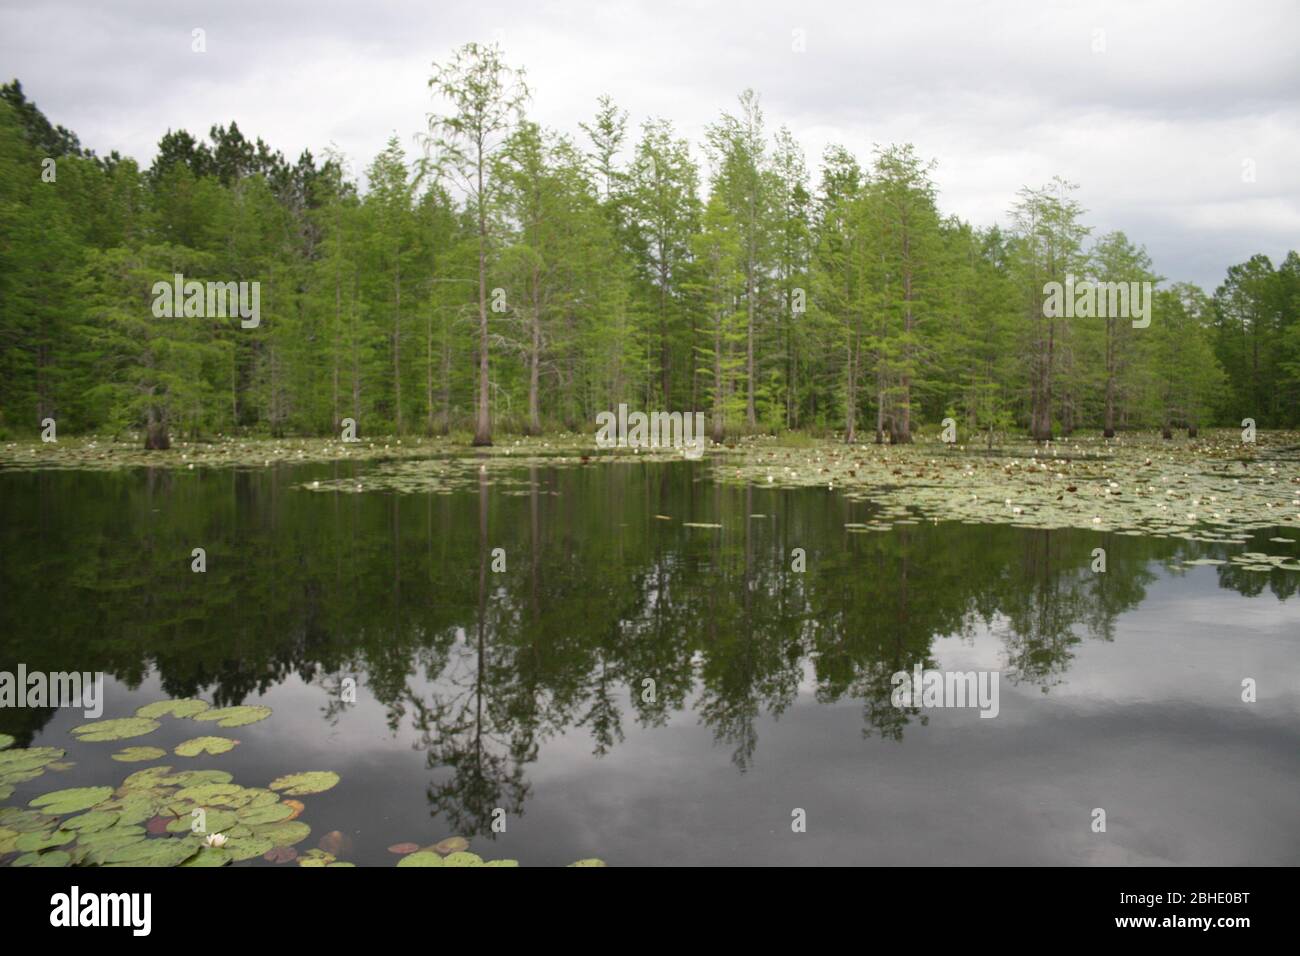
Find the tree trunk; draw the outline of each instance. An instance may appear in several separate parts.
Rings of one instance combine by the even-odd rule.
[[[485,199],[483,191],[484,165],[483,148],[480,142],[477,167],[479,236],[478,250],[479,308],[478,389],[478,402],[475,434],[472,442],[473,446],[492,446],[492,441],[489,403],[490,399],[489,382],[489,339],[486,278],[486,220]]]
[[[147,412],[147,417],[145,443],[145,450],[168,450],[170,446],[170,440],[166,424],[158,415],[154,406],[150,405]]]

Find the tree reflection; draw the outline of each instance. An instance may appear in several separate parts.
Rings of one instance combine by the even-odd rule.
[[[761,758],[760,719],[780,716],[803,694],[820,703],[857,702],[865,734],[899,741],[920,713],[891,705],[892,674],[935,665],[936,640],[995,635],[1005,678],[1047,690],[1061,682],[1083,640],[1112,640],[1117,617],[1142,602],[1158,563],[1205,553],[1205,546],[1189,541],[965,524],[898,524],[888,533],[849,533],[844,524],[868,519],[871,506],[819,489],[732,488],[708,482],[704,463],[525,469],[511,486],[493,485],[483,471],[475,495],[307,494],[280,471],[198,473],[184,482],[167,473],[42,473],[5,476],[6,494],[0,501],[0,669],[101,670],[133,686],[155,670],[168,694],[236,703],[295,676],[321,687],[325,721],[340,719],[339,678],[356,674],[360,691],[383,703],[392,732],[413,729],[430,771],[429,808],[464,835],[489,833],[495,809],[522,815],[530,792],[525,770],[549,739],[583,733],[597,758],[619,747],[629,724],[656,728],[685,710],[704,723],[741,773]],[[1280,599],[1293,593],[1295,578],[1219,568],[1220,584],[1250,594],[1271,586]],[[26,742],[50,718],[49,710],[0,711],[0,729]],[[336,462],[292,477],[346,477],[353,466]],[[208,551],[208,573],[189,572],[189,549],[202,544]],[[1091,571],[1092,548],[1107,548],[1107,573]],[[791,569],[794,548],[806,552],[806,571]],[[492,551],[504,548],[507,568],[493,571]],[[686,522],[720,523],[721,529],[685,527]]]

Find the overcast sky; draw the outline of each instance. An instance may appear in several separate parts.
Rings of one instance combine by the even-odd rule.
[[[529,112],[540,123],[577,134],[603,91],[629,112],[633,128],[649,115],[669,118],[691,141],[747,86],[759,91],[770,129],[786,124],[804,146],[814,179],[823,147],[838,141],[868,159],[872,144],[908,141],[937,162],[941,209],[982,225],[1003,222],[1020,186],[1042,184],[1058,173],[1075,182],[1095,235],[1117,228],[1147,247],[1161,276],[1215,287],[1227,266],[1261,250],[1277,261],[1300,242],[1300,2],[1092,3],[768,2],[509,3],[288,0],[0,0],[0,64],[53,121],[71,128],[96,152],[119,151],[147,164],[168,127],[199,133],[230,120],[289,156],[335,144],[359,172],[394,132],[411,151],[432,105],[426,86],[431,63],[466,41],[499,41],[509,61],[526,68],[534,96]],[[193,29],[205,30],[206,53],[191,52]]]

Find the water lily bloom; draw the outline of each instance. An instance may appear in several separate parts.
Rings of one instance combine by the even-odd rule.
[[[228,841],[225,835],[219,833],[215,833],[208,836],[205,842],[207,846],[215,848],[220,848]]]

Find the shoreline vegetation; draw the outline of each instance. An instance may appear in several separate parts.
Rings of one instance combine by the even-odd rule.
[[[1036,528],[1072,528],[1243,545],[1266,529],[1300,529],[1300,431],[1258,431],[1253,442],[1243,442],[1240,429],[1204,429],[1196,439],[1164,439],[1159,432],[1133,432],[1109,440],[1094,431],[1047,443],[1005,438],[989,450],[982,439],[969,446],[919,432],[908,445],[846,444],[838,437],[816,437],[803,433],[744,437],[706,448],[702,463],[718,482],[779,489],[819,487],[872,507],[870,520],[845,523],[847,533],[870,533],[924,520],[1011,524]],[[0,473],[53,469],[116,470],[141,467],[200,472],[214,468],[267,468],[288,465],[335,464],[335,474],[301,482],[294,487],[311,492],[449,493],[479,489],[486,483],[510,486],[507,493],[530,494],[537,484],[528,469],[683,461],[682,448],[598,448],[591,434],[559,433],[551,436],[503,436],[491,447],[474,447],[469,436],[429,439],[386,436],[350,443],[318,438],[276,439],[221,438],[212,442],[177,442],[170,451],[143,451],[138,442],[111,442],[90,438],[0,444]],[[1269,534],[1282,547],[1278,567],[1300,571],[1293,538]]]
[[[291,158],[230,122],[199,133],[167,129],[148,165],[115,153],[101,157],[43,114],[15,78],[0,93],[0,442],[53,428],[65,435],[139,433],[141,446],[158,451],[203,434],[434,435],[467,429],[476,448],[582,425],[619,404],[704,415],[714,442],[748,441],[737,436],[805,430],[904,446],[947,419],[973,434],[1020,432],[1040,441],[1094,427],[1111,438],[1139,428],[1188,433],[1250,419],[1267,428],[1300,428],[1300,253],[1231,264],[1214,290],[1165,279],[1137,236],[1093,232],[1077,185],[1060,178],[1008,192],[1000,221],[977,226],[944,211],[931,160],[906,143],[884,144],[861,156],[838,144],[808,158],[792,132],[766,118],[758,93],[746,89],[691,143],[668,118],[632,118],[605,95],[575,135],[534,123],[526,76],[497,46],[469,43],[430,67],[430,110],[410,153],[396,133],[372,160],[356,164],[334,150]]]

